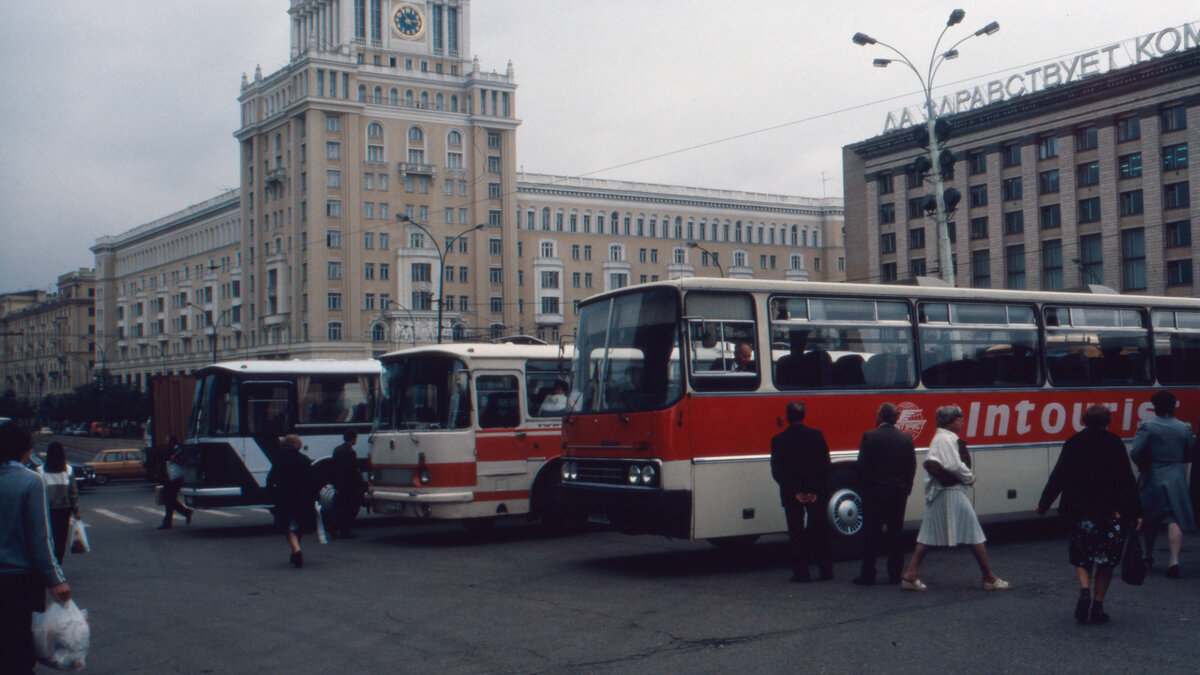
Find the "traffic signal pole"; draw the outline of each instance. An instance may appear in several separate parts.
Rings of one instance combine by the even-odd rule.
[[[927,125],[930,140],[928,147],[929,158],[932,166],[932,176],[936,206],[936,215],[935,219],[938,239],[938,257],[941,270],[941,278],[952,287],[956,285],[951,245],[948,227],[947,209],[940,158],[940,144],[935,127],[936,117],[934,113],[932,101],[928,101],[929,109]]]

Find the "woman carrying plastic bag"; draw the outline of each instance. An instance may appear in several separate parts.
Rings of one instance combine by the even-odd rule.
[[[90,552],[90,544],[82,520],[78,519],[71,519],[70,532],[71,549],[72,553],[86,553]]]

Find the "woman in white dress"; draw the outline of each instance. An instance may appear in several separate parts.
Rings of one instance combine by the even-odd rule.
[[[957,406],[944,406],[936,410],[937,430],[929,448],[927,457],[923,465],[927,473],[925,480],[926,511],[917,538],[917,543],[908,568],[902,577],[901,587],[909,590],[924,591],[929,587],[918,578],[919,567],[930,546],[953,547],[962,544],[969,545],[980,567],[983,590],[1007,590],[1011,585],[997,576],[991,568],[984,543],[986,539],[965,488],[974,483],[975,477],[970,464],[970,457],[958,436],[964,424],[963,411]]]

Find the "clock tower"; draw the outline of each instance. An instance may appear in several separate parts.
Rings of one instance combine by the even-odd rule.
[[[516,143],[515,81],[510,63],[504,72],[485,72],[469,54],[470,0],[290,0],[291,60],[275,73],[243,78],[241,93],[240,161],[243,235],[241,244],[244,332],[254,351],[300,358],[361,356],[395,349],[413,339],[432,342],[440,315],[443,335],[480,338],[517,332]]]

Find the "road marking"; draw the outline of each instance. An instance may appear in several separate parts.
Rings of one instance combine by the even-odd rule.
[[[121,515],[106,509],[93,508],[92,511],[126,524],[140,524],[141,521]]]
[[[134,508],[156,515],[160,515],[164,512],[161,508],[157,509],[146,506],[139,505],[134,507]]]
[[[263,508],[250,508],[246,511],[251,511],[265,514],[272,515],[270,510]]]
[[[212,515],[227,518],[236,518],[241,517],[236,514],[218,510],[208,509],[193,509],[197,513],[202,513],[208,515]]]

